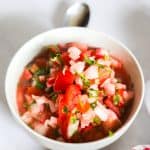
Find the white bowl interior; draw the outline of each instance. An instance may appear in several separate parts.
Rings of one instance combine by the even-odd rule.
[[[144,82],[142,73],[139,65],[137,61],[133,55],[125,46],[102,33],[95,32],[86,28],[78,28],[72,27],[70,28],[61,28],[46,32],[37,36],[31,40],[26,43],[16,54],[12,60],[9,66],[6,77],[5,88],[7,100],[10,108],[13,114],[18,121],[24,126],[26,126],[21,120],[18,114],[16,103],[16,90],[18,81],[21,74],[25,66],[38,54],[42,47],[51,44],[71,42],[77,42],[86,43],[89,45],[99,47],[103,47],[109,50],[111,54],[115,56],[120,59],[123,63],[127,71],[131,77],[135,90],[135,98],[132,110],[127,120],[126,124],[120,129],[116,133],[113,138],[106,138],[97,142],[91,142],[86,145],[86,149],[92,149],[94,143],[95,145],[94,149],[103,147],[111,143],[121,136],[127,129],[133,121],[141,105],[143,97],[144,89]],[[37,137],[40,142],[44,143],[44,145],[50,148],[54,148],[56,149],[62,146],[66,149],[72,148],[72,144],[66,144],[47,139],[37,134],[26,127],[29,131]],[[73,144],[74,149],[83,147],[85,148],[85,144]],[[57,146],[55,145],[57,142]]]

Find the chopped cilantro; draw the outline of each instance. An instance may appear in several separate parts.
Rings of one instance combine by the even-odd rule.
[[[50,60],[54,62],[59,61],[61,55],[58,53],[56,53],[54,57],[50,58],[52,59]]]
[[[95,64],[95,60],[92,59],[86,56],[85,55],[84,60],[88,65],[92,65]]]
[[[98,124],[102,123],[101,122],[100,118],[97,116],[96,115],[93,119],[93,123]]]
[[[81,80],[82,78],[84,88],[86,88],[90,86],[90,81],[84,76],[86,75],[80,74]]]
[[[100,68],[104,68],[105,66],[102,64],[97,64],[99,63],[95,64]]]
[[[99,95],[99,91],[94,89],[88,89],[88,91],[87,91],[89,95],[89,97],[97,97]]]
[[[110,129],[108,132],[109,137],[112,137],[114,134]]]
[[[29,106],[26,101],[25,103],[24,101],[23,106],[26,110],[27,108],[28,110]]]
[[[76,123],[77,119],[76,116],[72,116],[71,119],[71,123],[74,123],[72,124]]]
[[[64,106],[63,111],[64,113],[68,113],[68,109],[67,106]]]
[[[117,80],[117,83],[121,83],[122,81],[119,77]]]
[[[63,65],[63,61],[60,53],[56,53],[54,57],[50,58],[51,63],[52,62],[55,62],[60,65]]]
[[[45,75],[49,73],[49,70],[46,68],[40,68],[33,74],[37,76],[44,75]]]
[[[44,89],[45,87],[45,83],[40,82],[39,80],[35,80],[35,87],[39,89]]]
[[[51,92],[53,93],[50,93],[50,98],[55,101],[57,99],[58,95],[59,94],[55,92]]]
[[[54,58],[55,57],[55,53],[52,51],[50,51],[49,56],[50,54],[50,58]]]
[[[113,96],[113,101],[114,105],[118,105],[120,100],[120,96],[121,95],[117,94]]]
[[[53,87],[48,87],[50,88],[46,88],[45,91],[45,92],[50,93],[54,92],[53,91]]]
[[[34,103],[35,105],[35,101],[33,99],[32,103],[29,104],[26,102],[23,103],[23,107],[28,110]]]
[[[94,102],[90,104],[91,108],[94,109],[96,109],[94,108],[98,105],[96,104],[98,103]]]

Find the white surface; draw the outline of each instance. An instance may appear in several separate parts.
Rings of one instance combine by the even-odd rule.
[[[4,80],[6,69],[11,58],[18,48],[26,41],[33,36],[39,33],[44,31],[55,27],[59,25],[59,20],[61,21],[63,9],[66,7],[65,2],[68,2],[68,0],[65,1],[61,0],[43,0],[28,0],[24,1],[16,0],[11,1],[9,0],[0,0],[0,149],[5,150],[34,150],[32,149],[40,150],[44,149],[40,146],[32,139],[28,135],[14,120],[11,115],[5,102],[4,89]],[[86,0],[90,5],[92,14],[91,15],[91,19],[88,27],[107,33],[119,39],[130,48],[137,57],[141,64],[144,71],[145,79],[146,80],[150,79],[150,71],[149,67],[150,53],[149,51],[150,47],[150,0],[107,0],[103,1],[99,0]],[[149,129],[150,125],[150,117],[146,111],[144,105],[138,117],[134,123],[130,128],[127,133],[116,142],[103,150],[125,150],[129,149],[133,146],[139,144],[150,144],[150,133]]]
[[[144,90],[144,81],[142,72],[138,63],[134,57],[126,47],[117,41],[114,40],[104,34],[90,30],[88,28],[70,27],[64,28],[56,29],[46,32],[37,36],[25,44],[16,54],[9,65],[6,77],[5,86],[6,95],[9,107],[10,107],[11,111],[18,122],[27,129],[29,133],[33,136],[41,143],[46,147],[56,150],[75,150],[80,149],[93,150],[104,147],[112,143],[117,140],[120,136],[124,134],[132,123],[140,109],[143,100]],[[135,87],[135,99],[133,103],[133,107],[127,121],[122,128],[121,128],[115,133],[113,137],[109,138],[110,137],[97,141],[84,144],[82,143],[78,144],[58,143],[49,139],[45,138],[34,132],[25,125],[18,114],[16,103],[16,89],[19,78],[23,69],[25,65],[37,55],[43,46],[50,44],[69,42],[72,41],[86,43],[95,47],[102,47],[108,49],[112,55],[115,55],[118,59],[122,60],[123,63],[130,75],[133,83]],[[132,77],[135,76],[138,78],[138,81]],[[130,64],[130,68],[126,68],[129,66]]]

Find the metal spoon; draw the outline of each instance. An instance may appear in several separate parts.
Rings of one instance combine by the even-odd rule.
[[[90,10],[88,5],[84,3],[76,3],[74,4],[66,10],[65,16],[63,24],[65,26],[87,26],[89,21],[90,14]]]

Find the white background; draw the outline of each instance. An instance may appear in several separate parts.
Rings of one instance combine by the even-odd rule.
[[[72,0],[0,0],[0,150],[41,150],[45,149],[42,147],[33,139],[15,122],[10,113],[6,103],[4,92],[4,81],[6,69],[11,58],[20,46],[25,42],[35,35],[42,32],[56,27],[61,26],[61,20],[63,19],[63,15],[64,9],[74,1]],[[85,0],[90,6],[91,12],[91,16],[89,24],[89,28],[104,32],[118,39],[128,46],[131,49],[138,59],[141,65],[144,72],[145,80],[146,82],[150,77],[150,0]],[[133,124],[124,136],[123,136],[116,142],[110,146],[105,148],[104,150],[126,150],[131,149],[132,146],[139,144],[150,144],[150,117],[147,113],[144,104],[137,118]]]

